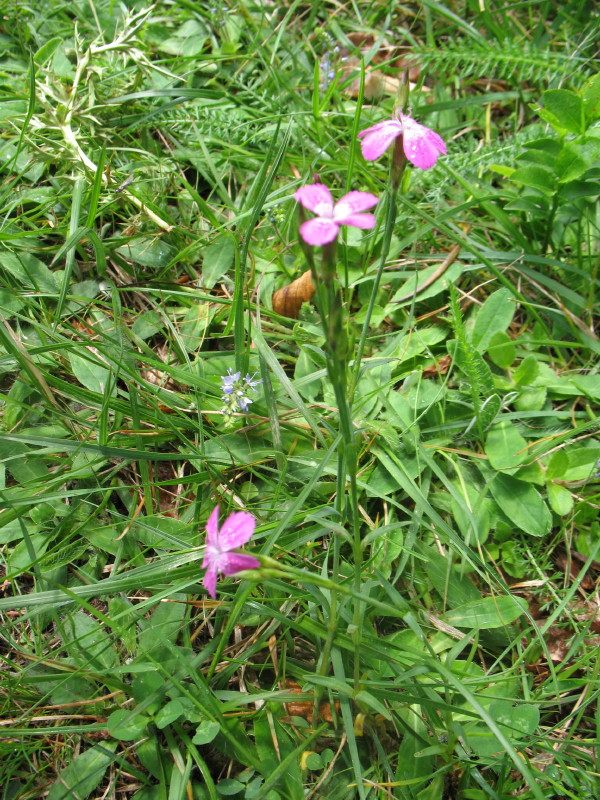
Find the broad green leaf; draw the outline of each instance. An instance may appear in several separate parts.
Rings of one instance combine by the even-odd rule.
[[[156,268],[163,268],[176,256],[177,252],[173,246],[169,244],[161,238],[147,237],[140,237],[118,247],[115,252],[125,258],[145,267]]]
[[[5,464],[15,481],[22,485],[34,484],[46,481],[50,476],[49,469],[40,456],[34,453],[34,449],[25,444],[0,440],[0,458]]]
[[[564,516],[568,514],[572,511],[574,504],[573,494],[565,487],[557,484],[549,483],[547,487],[549,504],[553,511],[560,516]]]
[[[98,787],[111,763],[115,760],[114,752],[117,746],[117,741],[104,741],[86,750],[75,757],[60,773],[58,778],[48,792],[46,800],[85,800]]]
[[[405,713],[406,727],[402,737],[398,753],[396,778],[405,782],[409,785],[421,781],[425,782],[431,775],[434,769],[434,760],[433,755],[425,754],[417,759],[416,754],[423,749],[423,744],[427,739],[428,734],[422,718],[422,711],[419,705],[408,706]]]
[[[600,195],[600,183],[588,180],[576,180],[567,184],[563,184],[561,188],[560,195],[561,199],[573,201],[583,197],[596,197]]]
[[[516,348],[514,342],[506,332],[497,332],[491,338],[487,350],[487,354],[490,360],[497,366],[503,369],[509,368],[513,363],[516,357]]]
[[[186,610],[185,602],[176,602],[185,600],[186,596],[179,594],[174,594],[169,597],[170,602],[163,602],[158,605],[146,623],[146,627],[139,636],[139,646],[141,652],[149,652],[155,647],[163,645],[166,640],[174,643],[179,635]]]
[[[499,507],[510,520],[521,530],[534,536],[544,536],[550,531],[552,520],[548,507],[536,489],[530,484],[507,475],[499,474],[490,482],[490,490]]]
[[[134,676],[131,691],[132,696],[141,704],[143,703],[143,710],[151,715],[157,713],[164,701],[164,696],[167,686],[163,676],[154,666],[151,671],[144,671]]]
[[[54,37],[43,44],[36,52],[33,57],[34,62],[39,65],[42,66],[53,56],[57,48],[62,44],[63,40],[59,37]]]
[[[181,717],[184,713],[184,709],[182,704],[178,699],[174,699],[165,704],[154,717],[155,725],[161,730]]]
[[[547,196],[533,195],[527,195],[518,198],[506,204],[505,209],[508,211],[512,210],[526,212],[530,219],[534,220],[539,219],[545,219],[548,213],[549,203]]]
[[[132,326],[132,330],[135,335],[144,340],[153,336],[165,327],[165,322],[162,316],[157,311],[146,311],[135,318]]]
[[[477,603],[480,599],[480,592],[470,579],[461,574],[457,567],[433,549],[423,544],[415,546],[422,558],[423,568],[427,576],[442,599],[449,607],[457,607],[467,604]]]
[[[23,307],[24,301],[10,292],[0,288],[0,311],[6,318],[10,318]]]
[[[24,540],[18,543],[7,556],[9,571],[13,572],[29,571],[31,566],[31,560],[30,549]],[[30,546],[38,559],[46,552],[50,544],[48,533],[33,534],[30,538]]]
[[[443,614],[441,618],[447,623],[457,628],[478,629],[491,629],[500,627],[510,624],[520,617],[528,607],[525,599],[512,596],[501,596],[499,597],[484,597],[457,607]]]
[[[471,333],[471,342],[480,353],[486,352],[489,344],[495,334],[506,330],[512,321],[516,308],[512,294],[508,288],[503,287],[490,295],[478,311]]]
[[[529,355],[521,361],[519,365],[515,370],[513,374],[513,380],[517,385],[524,386],[531,386],[539,375],[539,363],[535,356]]]
[[[201,301],[189,308],[179,323],[180,334],[186,348],[190,352],[195,352],[200,349],[207,335],[207,329],[211,322],[215,312],[209,303]]]
[[[202,285],[208,289],[212,289],[217,281],[223,278],[232,266],[234,259],[236,244],[232,234],[222,234],[216,241],[205,249],[203,253],[202,274]]]
[[[518,169],[510,176],[512,181],[521,185],[535,189],[550,197],[559,188],[555,177],[546,169],[540,166],[531,165]]]
[[[208,34],[205,27],[201,24],[199,20],[192,19],[186,21],[175,31],[173,35],[158,45],[159,50],[174,56],[179,56],[183,58],[191,58],[200,54],[204,49]]]
[[[588,80],[581,89],[581,95],[585,112],[587,119],[593,121],[600,116],[600,72]]]
[[[394,563],[401,553],[403,549],[404,539],[404,534],[400,525],[385,525],[386,529],[374,538],[371,543],[371,560],[372,568],[380,570],[385,577],[389,578]]]
[[[535,706],[527,704],[514,704],[506,700],[497,700],[490,705],[489,710],[490,715],[496,720],[498,724],[506,728],[507,734],[513,738],[520,738],[521,736],[533,734],[539,724],[540,718],[540,714],[539,709]]]
[[[322,378],[310,379],[319,368],[305,347],[301,347],[296,363],[294,374],[294,384],[301,395],[312,403],[320,392],[322,387]]]
[[[453,484],[456,492],[451,495],[450,506],[453,517],[461,532],[467,544],[471,545],[475,542],[482,543],[486,540],[490,529],[490,508],[493,502],[487,495],[483,497],[479,488],[471,483],[461,483],[455,480]],[[465,490],[467,497],[464,496]]]
[[[547,395],[547,391],[545,387],[534,387],[528,386],[523,388],[520,394],[514,401],[514,405],[516,410],[524,412],[541,410],[545,406]]]
[[[198,725],[192,741],[195,744],[201,745],[208,744],[213,741],[220,731],[220,724],[215,721],[205,720]]]
[[[377,713],[381,715],[386,719],[391,720],[391,716],[389,711],[383,703],[375,697],[372,693],[365,690],[361,690],[355,694],[355,700],[359,703],[363,703]]]
[[[62,634],[65,647],[71,656],[75,658],[78,663],[96,670],[112,670],[118,665],[118,658],[110,637],[99,621],[80,610],[66,618],[62,624]]]
[[[155,778],[159,780],[162,776],[161,755],[161,750],[156,736],[154,736],[136,744],[136,755],[146,770]]]
[[[524,144],[525,151],[518,159],[527,161],[532,160],[536,163],[543,163],[550,167],[553,167],[556,159],[561,150],[561,142],[556,138],[542,138]]]
[[[226,797],[229,796],[237,795],[244,789],[244,785],[239,780],[235,779],[223,778],[218,783],[216,787],[218,794]]]
[[[5,251],[0,253],[0,266],[15,277],[22,285],[33,288],[39,291],[51,294],[56,294],[58,290],[57,282],[53,274],[44,263],[33,255],[25,252],[15,253]]]
[[[545,92],[542,96],[543,108],[555,117],[559,122],[562,128],[570,132],[577,134],[583,133],[585,129],[584,124],[583,103],[580,97],[571,91],[563,89],[552,89]]]
[[[107,729],[111,736],[123,741],[133,741],[143,737],[150,719],[146,716],[124,709],[118,709],[110,714],[107,721]]]
[[[522,464],[526,456],[525,450],[527,443],[520,433],[517,425],[512,420],[502,419],[489,430],[484,448],[493,469],[506,471],[510,470],[514,471],[518,466]]]
[[[583,447],[579,446],[572,446],[567,450],[568,460],[568,465],[562,478],[566,481],[576,482],[590,480],[594,474],[598,469],[598,461],[600,458],[600,445]]]
[[[74,352],[70,352],[69,357],[73,373],[79,382],[86,388],[92,391],[103,395],[111,378],[111,370],[106,366],[104,366],[98,362],[98,357],[91,352],[85,357]]]
[[[569,458],[568,454],[564,448],[561,449],[552,454],[547,468],[546,475],[547,480],[564,479],[569,466]]]
[[[414,276],[408,279],[395,293],[390,302],[386,307],[386,313],[403,306],[410,305],[413,301],[413,295],[416,291],[415,299],[420,302],[447,290],[449,285],[457,280],[464,270],[464,265],[455,261],[445,272],[430,285],[421,291],[417,291],[435,272],[439,268],[439,264],[417,271]],[[399,303],[399,299],[407,295],[411,296]]]
[[[317,752],[311,752],[303,759],[302,766],[309,770],[315,771],[323,769],[323,763],[321,757]]]
[[[573,143],[566,143],[563,147],[555,163],[555,171],[561,183],[567,183],[581,177],[592,164],[584,157],[585,152]]]

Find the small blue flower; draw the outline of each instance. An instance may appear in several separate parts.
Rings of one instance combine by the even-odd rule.
[[[224,405],[221,411],[226,419],[226,424],[231,425],[233,415],[238,412],[246,413],[252,400],[247,393],[249,389],[256,393],[256,387],[263,381],[260,379],[255,379],[256,372],[252,376],[248,373],[242,380],[240,371],[234,373],[230,367],[227,375],[221,377],[221,382],[222,400]]]

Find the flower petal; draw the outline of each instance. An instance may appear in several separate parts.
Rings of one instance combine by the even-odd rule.
[[[330,219],[319,217],[306,221],[301,225],[299,230],[300,234],[306,243],[313,246],[322,245],[332,242],[337,236],[339,228],[337,223]]]
[[[212,564],[207,570],[205,574],[202,582],[209,595],[214,599],[216,599],[217,567]]]
[[[216,505],[206,523],[207,539],[207,547],[218,547],[219,532],[218,528],[219,506]]]
[[[220,551],[217,545],[207,543],[205,547],[205,551],[203,560],[202,564],[202,568],[207,568],[216,563],[220,555]]]
[[[358,214],[350,214],[338,223],[351,226],[366,229],[372,229],[375,225],[375,218],[373,214],[367,213],[362,213]]]
[[[397,119],[390,119],[377,124],[359,133],[359,138],[363,138],[361,145],[363,157],[367,160],[375,160],[381,156],[398,136],[402,134],[403,130],[402,124]]]
[[[440,154],[446,154],[446,146],[443,140],[437,133],[409,117],[401,115],[402,124],[404,128],[403,148],[407,159],[416,166],[422,169],[428,169],[434,166]]]
[[[241,571],[249,569],[254,569],[260,567],[260,561],[254,557],[245,554],[233,553],[226,553],[219,559],[219,567],[221,572],[228,577],[236,574]]]
[[[230,550],[239,547],[248,541],[254,533],[256,522],[255,518],[248,512],[236,512],[229,515],[222,526],[219,535],[219,547],[222,552]],[[219,559],[218,567],[221,569],[221,563]]]
[[[371,193],[358,191],[352,191],[341,198],[339,202],[335,205],[333,217],[335,222],[339,224],[355,224],[347,221],[348,217],[354,214],[368,210],[378,203],[378,198]]]
[[[329,189],[321,183],[309,184],[299,188],[294,195],[295,199],[306,208],[319,216],[331,217],[333,213],[333,200]]]

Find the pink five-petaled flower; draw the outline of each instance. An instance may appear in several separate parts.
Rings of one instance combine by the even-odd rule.
[[[244,570],[256,568],[260,566],[258,559],[248,555],[232,552],[247,542],[253,535],[256,523],[255,519],[249,512],[235,512],[229,515],[219,530],[218,522],[219,509],[216,505],[206,524],[207,537],[205,554],[202,566],[206,571],[203,580],[203,584],[211,597],[216,598],[217,575],[219,571],[228,577]]]
[[[370,230],[376,223],[373,215],[369,213],[363,213],[377,204],[378,198],[371,193],[358,191],[351,191],[343,197],[334,205],[330,190],[321,183],[304,185],[296,191],[294,197],[302,206],[315,213],[316,217],[305,222],[300,227],[299,232],[306,243],[314,246],[328,244],[336,239],[340,225],[348,225]]]
[[[399,113],[397,117],[383,121],[357,134],[362,139],[361,146],[363,155],[366,160],[372,161],[380,157],[397,137],[403,134],[403,148],[406,158],[413,164],[422,169],[428,169],[434,166],[440,154],[446,154],[446,146],[442,138],[432,130],[418,123],[409,116]]]

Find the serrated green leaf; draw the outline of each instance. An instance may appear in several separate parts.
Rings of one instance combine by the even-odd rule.
[[[591,164],[588,160],[584,158],[580,147],[578,149],[574,143],[566,143],[563,147],[555,163],[555,171],[561,183],[567,183],[581,177]]]
[[[584,132],[584,126],[583,103],[580,97],[573,92],[563,89],[552,89],[543,93],[542,98],[543,107],[558,120],[562,128],[572,133],[579,134]]]

